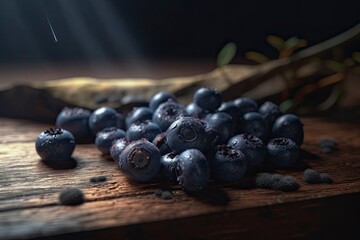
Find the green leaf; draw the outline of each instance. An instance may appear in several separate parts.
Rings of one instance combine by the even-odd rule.
[[[352,54],[352,58],[357,62],[360,63],[360,52],[353,52]]]
[[[291,99],[286,99],[288,100],[283,101],[279,106],[280,109],[284,112],[286,112],[293,107],[294,103]]]
[[[326,67],[335,72],[343,72],[346,68],[346,66],[342,63],[335,60],[324,60],[324,63]]]
[[[299,41],[299,38],[295,36],[293,37],[292,37],[285,42],[285,48],[292,48],[298,45]]]
[[[237,47],[235,43],[231,42],[229,42],[222,48],[218,54],[217,59],[217,65],[220,67],[229,64],[233,59],[236,53],[237,49]]]
[[[246,58],[253,61],[257,63],[263,63],[269,61],[269,58],[262,54],[257,52],[247,52],[246,54]]]
[[[271,35],[269,35],[266,40],[267,40],[268,43],[275,48],[279,50],[283,48],[285,43],[285,41],[281,38],[277,36]]]

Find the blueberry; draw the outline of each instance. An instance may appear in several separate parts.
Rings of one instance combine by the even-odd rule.
[[[121,129],[125,129],[124,118],[122,114],[116,112],[116,110],[112,108],[108,107],[102,107],[97,109],[91,114],[91,115],[89,119],[89,126],[93,134],[95,135],[100,131],[105,128],[112,127],[116,127]]]
[[[165,177],[168,180],[172,182],[176,182],[177,178],[176,174],[176,170],[178,161],[178,155],[173,152],[167,154],[162,156],[160,160],[161,166],[160,171],[161,175]]]
[[[177,102],[176,99],[175,95],[172,95],[174,94],[168,92],[162,91],[163,92],[159,92],[153,96],[149,102],[149,108],[153,111],[155,111],[158,106],[163,103],[168,101],[170,98],[173,102]]]
[[[130,142],[133,141],[138,140],[142,138],[146,138],[149,141],[153,141],[153,140],[156,136],[162,132],[162,131],[158,125],[154,123],[149,120],[146,120],[142,122],[136,122],[131,125],[127,131],[126,134],[127,137]]]
[[[275,103],[268,101],[266,101],[260,106],[258,112],[263,115],[264,118],[268,128],[270,134],[274,123],[276,119],[282,115],[283,115],[283,113],[280,109]]]
[[[186,114],[189,116],[201,119],[205,117],[208,112],[204,109],[198,106],[194,103],[189,103],[185,108]]]
[[[218,145],[216,149],[209,159],[210,165],[210,171],[212,178],[218,181],[223,182],[230,182],[239,181],[245,174],[247,166],[246,157],[242,152],[227,145]]]
[[[139,108],[135,108],[130,112],[129,112],[125,120],[127,130],[129,128],[131,124],[138,122],[141,122],[147,120],[151,120],[153,114],[151,109],[146,107],[137,107]]]
[[[276,119],[272,129],[272,137],[276,138],[279,137],[283,137],[292,139],[299,147],[303,142],[304,136],[303,123],[300,121],[298,117],[292,114],[285,114]]]
[[[110,155],[110,149],[112,145],[113,142],[117,139],[122,138],[126,136],[126,132],[124,130],[114,127],[109,127],[111,128],[106,128],[97,133],[96,140],[95,138],[95,143],[97,147],[103,155]]]
[[[217,90],[210,88],[200,88],[195,92],[193,102],[198,106],[206,110],[211,111],[213,112],[219,108],[222,102],[222,96]]]
[[[267,138],[268,132],[266,123],[262,115],[256,112],[250,112],[245,114],[244,114],[239,123],[240,131],[243,133],[251,134],[256,136],[263,140]]]
[[[179,153],[183,152],[184,150],[192,148],[197,149],[201,151],[205,151],[207,144],[207,134],[204,122],[198,119],[190,117],[184,117],[177,120],[173,123],[171,125],[166,132],[166,136],[167,142],[169,146],[174,152]]]
[[[152,141],[154,145],[158,148],[162,156],[163,155],[164,155],[171,152],[172,151],[168,144],[167,145],[166,134],[167,133],[163,132],[159,134],[158,134]]]
[[[295,142],[290,139],[286,138],[274,138],[276,139],[271,139],[268,143],[266,147],[267,151],[267,159],[272,166],[277,167],[290,167],[294,165],[298,158],[299,154],[299,148],[296,144]]]
[[[51,128],[40,133],[35,142],[35,147],[38,154],[43,161],[49,162],[53,162],[66,161],[70,159],[73,152],[75,148],[75,139],[71,132],[60,128]]]
[[[258,107],[257,103],[253,99],[246,97],[242,97],[235,99],[234,102],[235,105],[242,110],[243,115],[244,114],[248,112],[254,112],[258,111]]]
[[[145,183],[150,181],[159,173],[161,164],[160,165],[160,160],[161,156],[159,151],[155,145],[145,139],[141,139],[133,142],[128,145],[121,153],[119,157],[119,162],[120,170],[130,179],[136,182],[141,182]]]
[[[183,107],[177,103],[171,100],[167,101],[167,102],[160,104],[158,108],[154,111],[152,120],[155,123],[163,130],[161,131],[166,131],[168,128],[173,122],[181,117],[186,116],[186,113]]]
[[[57,117],[55,125],[59,128],[62,128],[71,132],[74,136],[77,143],[89,143],[93,142],[94,138],[89,127],[89,118],[92,113],[88,110],[81,108],[72,108],[64,107]]]
[[[90,178],[90,182],[94,183],[103,182],[107,180],[106,176],[94,176]]]
[[[228,101],[230,102],[226,102],[222,103],[222,104],[217,111],[219,112],[223,112],[228,114],[232,117],[234,124],[234,132],[239,132],[239,121],[241,118],[243,114],[242,110],[238,107],[235,105],[233,101]]]
[[[289,175],[272,174],[268,173],[258,173],[255,179],[255,183],[256,187],[261,188],[276,190],[287,191],[294,191],[298,189],[299,185],[293,177]]]
[[[117,162],[119,161],[119,157],[121,153],[126,147],[129,143],[130,142],[126,139],[128,138],[123,137],[123,138],[118,139],[114,141],[113,141],[112,145],[110,149],[110,155],[115,162]]]
[[[250,134],[241,134],[233,137],[228,141],[228,145],[243,152],[245,156],[247,161],[247,165],[250,167],[254,167],[259,165],[264,161],[266,154],[266,149],[262,141],[262,140],[255,136]]]
[[[207,159],[206,158],[203,153],[196,149],[188,149],[181,153],[179,156],[177,168],[177,179],[178,183],[182,186],[185,191],[192,192],[196,192],[205,189],[208,183],[208,180],[210,175],[210,171]]]
[[[224,112],[217,112],[212,114],[208,114],[206,118],[206,122],[209,127],[215,128],[218,133],[218,139],[217,144],[222,144],[226,142],[233,136],[234,132],[234,125],[232,117],[228,114]]]

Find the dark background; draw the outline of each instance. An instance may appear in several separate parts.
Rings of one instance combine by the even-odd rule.
[[[275,1],[266,1],[254,0],[250,1],[232,0],[213,1],[185,0],[160,0],[156,1],[122,0],[61,0],[51,1],[29,0],[0,0],[0,63],[39,62],[58,62],[104,60],[153,59],[213,59],[224,44],[233,40],[238,46],[237,57],[241,58],[247,51],[256,50],[271,56],[275,55],[275,50],[268,46],[265,40],[267,35],[272,34],[286,38],[297,36],[308,40],[310,45],[323,41],[344,31],[360,22],[359,1]],[[48,22],[47,16],[51,22],[59,42],[54,41]]]

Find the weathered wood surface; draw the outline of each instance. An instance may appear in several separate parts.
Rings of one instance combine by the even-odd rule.
[[[34,140],[39,132],[51,126],[24,121],[0,118],[0,239],[37,238],[41,237],[62,239],[83,237],[97,239],[150,238],[154,239],[165,238],[227,239],[266,238],[339,237],[343,239],[352,237],[360,227],[359,215],[360,185],[360,124],[340,123],[322,119],[304,118],[305,128],[305,142],[302,148],[318,157],[308,155],[303,158],[314,169],[329,173],[334,180],[333,184],[310,185],[303,182],[302,177],[303,171],[283,170],[277,172],[293,175],[301,186],[297,192],[281,192],[248,187],[252,178],[248,177],[239,183],[223,185],[211,184],[207,193],[200,196],[189,196],[176,185],[167,185],[173,189],[173,200],[162,200],[154,195],[155,188],[166,186],[162,181],[155,181],[150,184],[138,184],[130,182],[120,173],[115,162],[103,159],[94,145],[77,145],[74,155],[74,167],[70,169],[54,169],[41,163],[34,147]],[[60,191],[67,187],[78,187],[84,191],[86,202],[79,206],[60,206],[57,199]],[[338,142],[340,151],[330,154],[321,154],[316,142],[323,137],[334,137]],[[106,175],[108,180],[102,183],[89,183],[90,176]]]

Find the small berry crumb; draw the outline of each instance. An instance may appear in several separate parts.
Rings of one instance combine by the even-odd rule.
[[[163,191],[161,194],[161,199],[172,199],[172,193],[169,191]]]
[[[274,190],[289,191],[294,191],[298,189],[299,185],[293,177],[289,175],[272,174],[268,173],[260,173],[256,175],[255,184],[258,189],[259,188],[270,189]]]
[[[154,194],[157,196],[161,196],[162,192],[163,192],[162,189],[158,188],[159,189],[155,189]]]
[[[332,183],[333,181],[329,175],[325,173],[320,173],[317,171],[313,169],[307,169],[304,171],[304,175],[303,178],[305,182],[310,184],[327,183]]]
[[[95,183],[99,182],[103,182],[107,180],[106,176],[94,176],[90,178],[90,182]]]
[[[84,195],[81,189],[77,188],[68,188],[61,191],[59,197],[59,201],[61,205],[72,205],[70,206],[78,205],[82,204],[84,201]]]
[[[337,147],[338,145],[335,139],[331,138],[323,138],[318,141],[318,143],[320,148],[320,152],[326,154],[331,153],[337,150]]]

